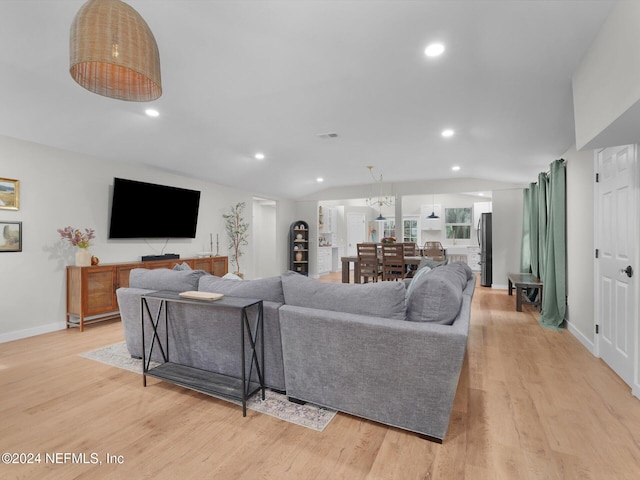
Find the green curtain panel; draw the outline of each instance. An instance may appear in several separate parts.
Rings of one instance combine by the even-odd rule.
[[[530,234],[530,188],[523,189],[523,219],[522,226],[521,249],[521,264],[520,271],[523,273],[529,273],[531,270],[531,257]]]
[[[542,279],[545,275],[547,254],[546,250],[547,242],[547,236],[548,214],[549,207],[548,186],[549,181],[546,173],[540,173],[538,177],[538,208],[537,215],[538,227],[537,231],[538,239],[538,272],[537,276]]]
[[[563,323],[566,312],[566,181],[564,160],[555,160],[550,167],[550,173],[539,173],[537,184],[533,183],[523,192],[523,223],[521,249],[521,271],[526,273],[530,272],[541,279],[544,285],[543,303],[539,323],[546,328],[559,329]]]
[[[531,273],[539,278],[539,253],[540,249],[539,228],[539,203],[538,199],[539,195],[538,189],[538,185],[534,183],[531,183],[529,188],[530,192],[530,247],[531,269]]]
[[[566,312],[566,174],[564,160],[556,160],[551,164],[548,188],[548,218],[546,232],[547,236],[545,253],[546,257],[542,280],[544,284],[544,292],[542,306],[542,312],[539,319],[541,325],[548,328],[560,328],[564,320]]]

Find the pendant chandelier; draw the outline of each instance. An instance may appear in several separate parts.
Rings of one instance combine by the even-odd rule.
[[[387,220],[382,214],[382,207],[385,206],[389,206],[389,207],[394,205],[394,200],[393,196],[384,193],[384,187],[382,174],[381,173],[379,179],[374,176],[373,171],[374,166],[367,166],[366,168],[368,169],[372,178],[373,182],[371,189],[371,193],[366,203],[370,206],[376,206],[379,210],[379,215],[375,220]],[[373,190],[376,186],[380,194],[376,197],[373,196]]]
[[[108,97],[128,101],[151,101],[160,97],[162,93],[159,53],[155,39],[145,20],[130,6],[119,0],[89,0],[80,9],[76,15],[70,29],[70,74],[77,83],[89,91]]]

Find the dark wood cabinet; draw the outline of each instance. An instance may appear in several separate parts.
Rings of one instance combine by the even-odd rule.
[[[160,268],[172,268],[178,264],[187,263],[193,270],[203,270],[211,274],[222,277],[228,272],[228,257],[224,256],[213,257],[193,258],[139,262],[118,263],[84,267],[72,266],[67,266],[67,316],[66,323],[67,327],[79,327],[80,331],[84,331],[84,326],[95,322],[119,318],[119,308],[117,303],[116,292],[117,288],[129,286],[129,276],[132,269],[137,268],[155,269]]]

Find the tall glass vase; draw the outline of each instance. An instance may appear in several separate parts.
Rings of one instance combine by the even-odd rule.
[[[76,252],[75,261],[75,266],[91,266],[91,253],[88,248],[78,248]]]

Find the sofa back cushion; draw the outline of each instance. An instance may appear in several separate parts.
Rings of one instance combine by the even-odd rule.
[[[407,298],[407,306],[406,319],[410,321],[434,323],[448,325],[452,324],[459,312],[462,304],[462,288],[458,267],[441,266],[433,269],[414,279],[411,285],[411,291]]]
[[[362,284],[323,283],[291,271],[281,275],[285,303],[289,305],[356,314],[401,320],[405,320],[405,286],[403,282],[381,282]]]
[[[129,287],[134,288],[138,288],[152,290],[167,290],[177,292],[190,291],[197,290],[199,278],[206,273],[200,270],[193,270],[183,271],[168,269],[151,269],[137,268],[130,271]]]
[[[208,292],[214,292],[232,296],[259,299],[279,303],[284,303],[284,297],[282,283],[280,277],[273,277],[250,280],[238,280],[222,278],[210,275],[207,275],[200,278],[198,290]]]

